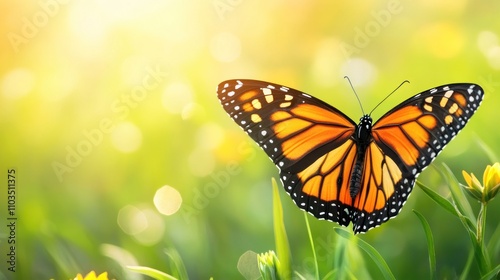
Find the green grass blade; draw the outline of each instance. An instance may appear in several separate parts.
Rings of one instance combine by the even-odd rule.
[[[468,275],[471,267],[474,260],[474,251],[470,251],[469,255],[463,269],[461,274],[460,275],[459,280],[466,280],[469,278]]]
[[[323,280],[332,279],[338,279],[340,278],[336,277],[336,270],[332,270],[323,277]]]
[[[415,183],[433,200],[444,209],[453,215],[457,217],[465,222],[464,224],[468,230],[476,231],[476,226],[474,222],[468,217],[463,215],[460,209],[455,205],[448,200],[437,193],[419,181]],[[476,219],[473,217],[474,221]],[[455,181],[456,183],[456,178]]]
[[[488,243],[487,248],[492,256],[495,256],[500,255],[500,224],[497,224],[496,228],[490,238],[490,240]]]
[[[272,177],[273,195],[273,215],[274,225],[275,243],[277,255],[280,264],[278,268],[278,272],[281,279],[290,279],[292,274],[291,265],[291,256],[289,244],[284,224],[282,204],[280,199],[278,186],[275,179]]]
[[[141,266],[127,266],[128,269],[132,271],[137,272],[141,274],[146,275],[158,280],[178,280],[177,278],[161,271],[152,268]]]
[[[497,277],[500,273],[500,265],[497,265],[496,267],[491,270],[491,271],[484,275],[481,279],[482,280],[496,279],[496,275]]]
[[[472,227],[475,228],[476,220],[475,216],[464,192],[457,179],[447,165],[443,164],[444,169],[445,171],[443,172],[449,186],[452,196],[454,202],[456,206],[460,213],[468,218],[474,226]]]
[[[164,250],[165,254],[171,259],[173,264],[172,271],[172,272],[176,272],[175,273],[174,275],[180,279],[189,279],[185,266],[181,257],[177,251],[173,248],[168,248]]]
[[[294,272],[295,276],[293,279],[306,280],[308,279],[306,278],[298,272],[296,271]]]
[[[319,270],[318,266],[317,255],[315,249],[313,238],[311,233],[310,226],[308,220],[308,215],[305,211],[304,214],[304,216],[309,239],[310,241],[315,267],[315,279],[319,280]]]
[[[458,214],[456,209],[451,202],[446,199],[419,181],[415,183],[433,200],[444,209],[450,213],[459,218],[459,214]]]
[[[460,220],[466,229],[469,236],[469,238],[473,247],[474,257],[474,259],[476,262],[482,275],[486,273],[489,269],[489,264],[487,260],[489,258],[487,258],[485,250],[479,245],[477,241],[477,237],[475,231],[468,228],[467,222],[465,216],[460,215]]]
[[[475,260],[479,267],[479,269],[481,273],[482,274],[486,273],[489,269],[489,265],[488,258],[484,249],[478,244],[475,229],[474,231],[468,223],[471,221],[466,219],[468,218],[462,215],[459,215],[460,220],[466,229],[470,240],[473,247],[474,257]]]
[[[436,260],[435,249],[432,231],[427,221],[423,215],[414,209],[413,211],[415,214],[419,219],[423,227],[426,237],[429,256],[430,275],[430,279],[437,279],[436,276]]]
[[[357,237],[357,245],[370,256],[370,257],[379,268],[385,279],[391,279],[395,280],[396,279],[392,273],[389,267],[385,261],[376,249],[363,240]],[[340,228],[334,228],[334,231],[340,236],[348,240],[354,236],[344,229]]]
[[[488,157],[490,161],[490,162],[494,163],[499,161],[499,159],[498,157],[492,148],[483,141],[482,141],[480,137],[475,137],[476,142],[477,142],[479,147],[483,150]]]
[[[335,270],[335,278],[332,279],[342,279],[340,280],[346,279],[348,268],[347,270],[348,262],[348,254],[345,252],[349,252],[348,248],[347,248],[349,240],[348,239],[340,238],[336,238],[334,250],[334,257],[333,270]]]

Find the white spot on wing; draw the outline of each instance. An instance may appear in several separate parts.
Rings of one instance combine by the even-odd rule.
[[[264,95],[271,95],[272,93],[272,91],[268,88],[262,88],[262,91]]]

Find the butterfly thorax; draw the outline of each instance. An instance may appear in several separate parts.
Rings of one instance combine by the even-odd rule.
[[[357,143],[358,147],[357,151],[356,160],[353,169],[350,184],[350,194],[353,199],[360,190],[364,164],[364,161],[367,147],[372,140],[371,132],[372,126],[372,119],[369,115],[365,115],[360,119],[360,123],[356,126],[355,131],[353,135],[353,140]]]

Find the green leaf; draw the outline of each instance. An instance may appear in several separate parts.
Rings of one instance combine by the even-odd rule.
[[[434,241],[432,232],[428,223],[424,216],[422,214],[415,210],[413,210],[413,211],[419,219],[423,227],[426,237],[429,256],[430,275],[430,279],[437,279],[436,276],[436,259]]]
[[[489,263],[488,263],[486,255],[481,246],[476,242],[475,235],[470,235],[470,238],[474,248],[474,251],[475,259],[478,265],[481,272],[481,274],[483,274],[487,272],[489,268]]]
[[[490,269],[489,261],[489,257],[484,247],[484,243],[478,245],[476,218],[462,188],[456,178],[446,164],[443,164],[445,171],[443,175],[447,178],[448,185],[449,185],[453,200],[459,215],[460,220],[466,229],[468,233],[471,242],[474,249],[474,258],[482,275],[483,275]]]
[[[486,273],[488,270],[489,265],[487,259],[486,253],[483,249],[483,247],[478,244],[477,239],[476,231],[472,228],[475,228],[469,224],[471,222],[464,216],[459,214],[459,218],[463,225],[465,227],[469,237],[471,243],[473,247],[474,256],[474,260],[475,260],[478,266],[481,273],[482,274]]]
[[[386,262],[378,252],[378,251],[366,242],[360,238],[356,238],[358,246],[367,253],[374,262],[379,268],[383,275],[385,279],[395,279],[395,278]],[[351,233],[344,229],[340,228],[334,228],[334,231],[340,236],[346,239],[350,239],[355,237]]]
[[[126,267],[132,271],[133,271],[137,272],[141,274],[146,275],[158,280],[177,280],[179,279],[175,277],[161,271],[152,268],[141,266],[128,266]]]
[[[444,209],[450,213],[457,217],[459,216],[456,209],[451,202],[434,191],[419,181],[417,181],[416,184],[433,200]]]
[[[272,177],[273,195],[273,215],[274,225],[275,243],[277,255],[279,260],[280,264],[278,268],[278,272],[281,279],[290,279],[292,274],[291,265],[291,256],[289,244],[284,224],[282,206],[279,194],[279,190],[275,179]]]
[[[360,258],[360,251],[359,247],[354,247],[357,249],[357,253],[353,251],[348,248],[349,239],[341,238],[337,238],[335,241],[335,246],[333,251],[334,255],[333,262],[333,266],[335,274],[331,279],[349,279],[347,274],[350,274],[349,267],[350,263],[349,262],[349,255],[354,255],[355,259],[358,255]],[[360,265],[365,265],[360,262],[359,261]],[[323,278],[324,280],[329,279],[327,278]]]
[[[486,280],[493,279],[497,278],[495,277],[500,274],[500,265],[498,265],[489,272],[482,277],[481,280]]]
[[[474,229],[476,223],[475,216],[464,192],[462,187],[460,187],[459,183],[453,173],[446,164],[443,163],[444,170],[443,174],[445,177],[452,195],[453,200],[455,204],[460,213],[468,218],[471,222]]]
[[[462,221],[463,219],[464,225],[469,230],[471,230],[475,232],[476,228],[475,224],[467,217],[463,215],[462,214],[455,205],[428,187],[421,183],[422,182],[417,181],[416,184],[433,200],[444,209],[450,213],[457,217]]]

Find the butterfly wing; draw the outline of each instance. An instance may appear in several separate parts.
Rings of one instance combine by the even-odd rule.
[[[372,128],[372,140],[366,148],[361,183],[362,187],[354,198],[350,197],[349,186],[358,149],[358,145],[352,136],[356,127],[355,123],[337,109],[317,99],[299,91],[279,85],[255,80],[230,80],[219,84],[218,96],[224,108],[235,122],[239,124],[263,149],[280,170],[280,176],[286,190],[298,206],[320,219],[328,219],[346,227],[352,220],[355,233],[365,232],[397,215],[410,193],[418,175],[465,125],[481,103],[483,96],[483,88],[473,84],[451,84],[420,93],[408,99],[384,115]]]
[[[356,126],[354,122],[337,109],[320,100],[294,89],[271,83],[253,80],[230,80],[220,83],[217,90],[219,100],[228,114],[267,154],[280,170],[280,177],[286,190],[298,206],[319,218],[329,219],[345,226],[350,223],[352,199],[349,194],[349,182],[358,145],[351,138]]]
[[[463,128],[479,106],[483,98],[484,92],[480,86],[473,84],[451,84],[435,88],[416,95],[403,102],[380,118],[374,125],[372,129],[373,142],[367,148],[364,167],[363,187],[356,199],[353,206],[357,212],[353,219],[354,232],[364,232],[371,228],[380,224],[397,215],[411,192],[417,177],[436,157],[451,140]]]

